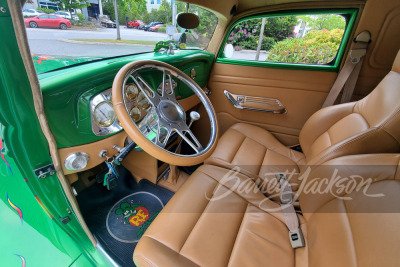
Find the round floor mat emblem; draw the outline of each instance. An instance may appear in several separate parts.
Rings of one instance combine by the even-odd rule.
[[[164,206],[161,200],[156,195],[143,191],[141,192],[137,192],[125,197],[117,202],[110,210],[107,216],[106,225],[109,234],[118,241],[128,243],[134,243],[138,241],[150,224],[155,218]]]

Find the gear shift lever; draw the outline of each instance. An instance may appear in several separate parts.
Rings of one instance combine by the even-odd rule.
[[[190,119],[191,119],[189,124],[188,127],[189,129],[192,126],[193,122],[194,122],[200,119],[200,115],[199,113],[195,111],[191,111],[190,114]],[[178,151],[182,143],[183,139],[181,139],[176,149],[175,150],[175,154]],[[185,131],[184,136],[186,133]]]

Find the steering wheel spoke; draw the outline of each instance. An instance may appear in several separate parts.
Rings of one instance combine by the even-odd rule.
[[[179,128],[181,129],[176,129],[176,131],[187,144],[197,153],[198,153],[204,149],[198,140],[188,126],[186,124],[182,127]],[[187,135],[189,135],[190,139],[189,139]]]
[[[137,85],[146,98],[153,106],[157,107],[160,101],[160,97],[145,80],[138,74],[134,75],[136,76],[131,75],[130,77],[134,80]],[[144,87],[142,85],[143,83]]]
[[[172,133],[172,129],[169,127],[168,127],[165,125],[159,120],[157,124],[157,135],[155,139],[155,144],[159,146],[160,147],[165,148],[166,145]],[[162,133],[162,128],[164,131],[164,133]]]
[[[169,71],[166,71],[164,68],[163,73],[163,77],[161,91],[161,96],[164,100],[165,99],[171,100],[175,102],[176,98],[174,90],[173,82],[174,82]],[[166,87],[166,85],[169,85],[169,91]]]

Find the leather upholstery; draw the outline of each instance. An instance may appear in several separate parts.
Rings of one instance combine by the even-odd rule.
[[[346,195],[341,187],[332,187],[336,197],[328,190],[313,194],[306,190],[300,196],[300,206],[305,216],[298,215],[306,242],[305,248],[293,249],[289,242],[288,231],[278,205],[267,198],[260,192],[253,180],[237,172],[234,179],[227,179],[227,174],[233,175],[229,170],[211,165],[204,165],[197,170],[174,196],[150,226],[136,247],[133,259],[138,266],[318,266],[397,266],[400,253],[398,224],[400,226],[400,165],[400,154],[375,155],[371,154],[351,156],[335,159],[306,171],[308,178],[303,180],[307,189],[323,177],[331,177],[333,171],[337,170],[337,176],[346,177],[357,174],[365,178],[372,178],[373,183],[367,191],[370,195],[384,193],[384,197],[366,197],[363,193],[366,183],[357,190],[352,185],[352,179],[343,180],[340,185],[349,188]],[[239,182],[246,184],[247,191],[237,186]],[[344,201],[337,197],[350,197],[353,199]],[[360,185],[362,179],[356,179]]]
[[[306,184],[311,185],[319,179],[327,176],[338,170],[336,177],[349,177],[357,175],[355,179],[342,180],[342,185],[333,186],[331,191],[327,190],[327,186],[322,184],[319,194],[306,193],[300,194],[300,203],[307,226],[307,244],[309,252],[308,258],[310,266],[399,266],[400,248],[397,244],[400,237],[399,227],[400,223],[400,177],[399,154],[388,155],[390,154],[377,155],[364,155],[348,156],[332,160],[321,166],[313,169]],[[373,180],[371,186],[367,183],[369,179]],[[370,196],[384,194],[378,197]]]
[[[295,251],[291,247],[288,237],[288,232],[279,205],[267,199],[258,189],[252,180],[245,176],[238,173],[235,180],[224,179],[230,170],[210,165],[204,165],[198,169],[178,191],[146,231],[135,249],[134,261],[139,266],[261,266],[268,262],[279,262],[279,266],[292,266],[297,265],[296,260],[306,262],[306,247]],[[234,185],[239,181],[248,184],[248,192],[244,192]],[[221,199],[218,199],[230,190],[234,191]],[[276,210],[270,213],[265,210]],[[298,259],[294,255],[299,254]]]
[[[392,67],[392,69],[372,93],[360,101],[327,107],[318,111],[308,119],[300,133],[300,142],[304,156],[282,145],[268,132],[255,126],[240,124],[233,125],[221,138],[214,153],[206,160],[206,164],[213,164],[228,168],[239,166],[246,175],[263,177],[265,173],[290,170],[301,164],[315,165],[323,163],[330,159],[346,155],[376,153],[391,153],[400,151],[400,101],[400,66],[400,51]]]

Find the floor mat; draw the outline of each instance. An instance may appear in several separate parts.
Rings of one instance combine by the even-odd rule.
[[[137,185],[131,175],[125,170],[120,170],[120,176],[117,187],[110,191],[106,189],[100,184],[95,184],[79,193],[77,197],[82,213],[89,228],[107,253],[119,264],[123,266],[134,266],[132,255],[138,241],[150,224],[168,201],[173,196],[173,192],[153,184],[146,180],[141,180]]]

